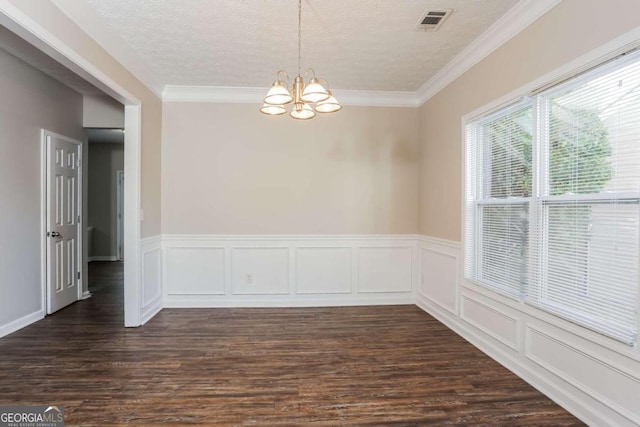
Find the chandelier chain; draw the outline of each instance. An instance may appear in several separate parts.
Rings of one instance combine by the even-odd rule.
[[[301,34],[301,20],[302,0],[298,0],[298,76],[300,76],[301,72],[301,43],[302,39]]]

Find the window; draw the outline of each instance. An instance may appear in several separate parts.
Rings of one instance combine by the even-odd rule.
[[[631,345],[637,343],[640,246],[640,53],[629,54],[538,94],[466,124],[466,175],[465,276],[474,282],[524,300],[534,306]]]

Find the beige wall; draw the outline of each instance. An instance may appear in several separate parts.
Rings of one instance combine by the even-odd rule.
[[[414,108],[349,107],[334,115],[318,117],[308,122],[298,122],[288,117],[270,117],[259,114],[258,105],[201,103],[165,103],[163,111],[163,233],[176,234],[368,234],[415,233],[418,229],[418,110]]]
[[[87,225],[94,228],[93,233],[91,257],[116,257],[118,253],[117,248],[117,187],[116,182],[118,170],[124,170],[124,144],[112,143],[95,143],[89,140],[88,195],[88,218]]]
[[[640,13],[640,2],[636,0],[564,0],[548,13],[452,83],[420,108],[420,127],[421,161],[420,234],[461,241],[462,161],[462,148],[461,117],[476,109],[542,76],[638,26]],[[611,19],[601,19],[607,16]]]
[[[159,234],[161,230],[160,189],[160,147],[162,104],[159,98],[155,95],[90,37],[48,0],[9,0],[15,7],[21,10],[55,37],[61,40],[76,52],[106,75],[140,100],[142,104],[142,152],[141,203],[144,210],[144,221],[141,225],[141,233],[142,237]]]
[[[89,128],[115,128],[120,129],[124,128],[124,106],[119,102],[108,96],[84,96],[83,101],[83,126]]]
[[[0,247],[0,328],[10,322],[40,310],[42,301],[41,272],[41,128],[81,141],[85,138],[82,126],[82,96],[11,55],[0,49],[0,151],[0,221],[3,225],[2,240]]]

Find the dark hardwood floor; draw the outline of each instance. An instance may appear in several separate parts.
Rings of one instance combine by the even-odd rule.
[[[95,297],[75,304],[0,341],[0,404],[65,404],[66,425],[174,425],[337,426],[341,425],[398,426],[436,425],[535,426],[577,426],[581,422],[415,306],[282,309],[165,309],[145,326],[137,329],[123,329],[122,263],[90,263],[90,282]]]

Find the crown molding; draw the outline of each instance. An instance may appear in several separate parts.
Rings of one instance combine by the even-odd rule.
[[[416,92],[400,91],[369,91],[347,90],[337,90],[331,90],[341,104],[352,106],[365,106],[388,107],[419,107],[419,103]]]
[[[166,85],[162,93],[162,100],[166,102],[199,102],[222,103],[260,103],[267,92],[269,88],[253,87],[209,86],[168,85]]]
[[[449,84],[557,5],[562,0],[521,0],[415,92],[340,90],[333,91],[343,105],[356,106],[401,107],[419,107]],[[189,86],[163,85],[149,66],[118,37],[107,26],[86,3],[73,0],[51,0],[57,7],[147,87],[164,101],[169,102],[260,103],[268,88],[252,87],[201,86]]]
[[[235,87],[213,86],[186,86],[166,85],[162,94],[163,102],[200,102],[223,103],[247,103],[256,104],[261,103],[269,88],[258,87]],[[416,92],[379,91],[333,90],[334,94],[342,105],[355,106],[398,107],[415,107],[419,106]]]
[[[521,0],[461,52],[443,68],[418,89],[416,93],[419,105],[423,104],[483,59],[492,53],[558,4],[561,0]]]
[[[521,0],[461,52],[441,70],[414,92],[378,91],[332,90],[342,105],[359,106],[400,107],[419,107],[464,73],[519,33],[558,4],[562,0]],[[260,103],[269,88],[206,86],[165,86],[161,99],[171,102]]]

